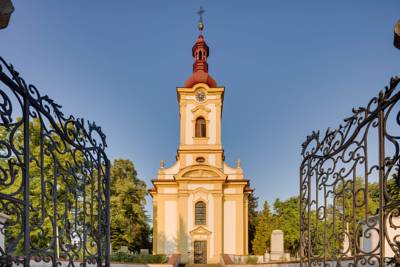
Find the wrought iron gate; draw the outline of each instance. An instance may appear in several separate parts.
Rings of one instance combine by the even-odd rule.
[[[400,80],[399,76],[391,79],[390,84],[365,106],[352,110],[353,114],[336,129],[329,129],[322,135],[318,132],[313,132],[302,145],[302,155],[303,159],[300,169],[300,252],[302,265],[313,266],[383,266],[390,261],[400,265],[400,105],[400,91],[395,89]]]
[[[60,266],[62,262],[70,266],[93,264],[98,266],[109,265],[110,244],[109,183],[110,163],[105,153],[106,139],[100,128],[95,124],[63,114],[60,106],[46,95],[41,95],[35,86],[26,83],[16,70],[0,57],[0,235],[4,236],[4,244],[0,244],[0,266],[9,266],[18,263],[28,267],[32,261],[51,262],[53,266]]]
[[[207,241],[194,241],[194,264],[207,264]]]

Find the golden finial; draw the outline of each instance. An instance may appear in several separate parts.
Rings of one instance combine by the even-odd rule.
[[[200,8],[198,12],[196,13],[199,15],[199,19],[198,28],[201,33],[204,28],[203,20],[202,15],[205,11],[200,5]]]

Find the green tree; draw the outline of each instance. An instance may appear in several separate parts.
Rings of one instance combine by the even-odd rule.
[[[145,211],[145,206],[146,202],[145,198],[147,194],[146,184],[141,180],[137,178],[137,173],[132,162],[125,159],[118,159],[113,162],[111,169],[111,185],[110,189],[111,197],[111,242],[114,250],[124,246],[128,246],[129,250],[138,252],[141,248],[150,248],[151,244],[150,240],[151,230],[148,223],[149,219]]]
[[[400,182],[398,176],[398,174],[394,174],[391,178],[386,181],[386,191],[389,197],[388,199],[387,197],[387,201],[396,201],[400,200]],[[369,190],[371,198],[377,203],[377,206],[379,206],[379,184],[380,183],[377,182],[369,184]]]
[[[254,254],[253,248],[252,244],[255,236],[256,228],[256,221],[258,214],[257,210],[258,204],[258,197],[255,196],[253,191],[249,196],[248,199],[248,238],[249,242],[248,243],[248,250],[250,254]]]
[[[356,177],[355,182],[352,180],[342,181],[336,186],[335,193],[337,197],[336,203],[336,207],[340,213],[346,217],[344,218],[352,218],[355,211],[356,221],[366,220],[366,212],[370,216],[378,214],[379,200],[379,196],[377,200],[375,190],[378,190],[378,196],[379,194],[379,185],[368,183],[368,192],[366,192],[366,188],[365,181],[360,177]],[[353,208],[353,204],[355,204],[355,209]]]
[[[277,199],[274,204],[274,213],[273,218],[275,229],[279,229],[283,231],[284,235],[284,248],[288,251],[293,255],[297,253],[299,249],[300,243],[299,237],[300,237],[299,223],[300,219],[299,206],[299,197],[292,197],[284,201]]]
[[[388,179],[386,186],[387,186],[387,190],[389,197],[390,195],[390,200],[388,201],[399,201],[400,199],[400,179],[396,173],[391,179]]]
[[[272,231],[272,216],[271,214],[269,205],[267,201],[265,201],[263,206],[263,210],[259,213],[256,219],[255,226],[255,235],[252,244],[253,251],[255,255],[263,255],[266,251],[266,250],[270,248],[270,239]]]

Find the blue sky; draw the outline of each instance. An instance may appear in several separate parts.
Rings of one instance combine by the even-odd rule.
[[[94,121],[101,125],[108,138],[108,153],[111,159],[128,158],[134,162],[140,177],[148,183],[155,177],[161,158],[169,165],[173,164],[179,139],[178,110],[175,88],[182,85],[191,73],[191,48],[197,36],[197,11],[200,5],[206,9],[204,35],[210,48],[209,69],[218,84],[226,87],[222,129],[226,159],[232,166],[239,157],[245,172],[261,201],[267,200],[272,202],[278,197],[282,199],[298,194],[301,143],[312,130],[336,127],[351,111],[353,107],[363,105],[388,83],[391,76],[400,75],[400,51],[392,46],[394,24],[400,17],[400,0],[378,1],[367,0],[351,1],[156,1],[31,1],[13,0],[16,10],[7,29],[0,31],[0,55],[13,64],[27,80],[61,104],[65,112]]]

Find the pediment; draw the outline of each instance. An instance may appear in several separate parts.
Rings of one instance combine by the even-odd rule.
[[[200,110],[204,111],[208,113],[211,112],[211,109],[207,108],[203,105],[199,105],[197,106],[191,110],[193,113],[198,112],[196,111]]]
[[[183,178],[218,178],[219,176],[218,174],[212,171],[208,170],[198,169],[200,170],[194,170],[186,172],[182,177]]]
[[[195,235],[210,235],[212,232],[207,229],[207,228],[203,226],[199,226],[194,229],[190,231],[190,233],[192,236]]]
[[[201,187],[196,189],[193,192],[193,197],[194,201],[198,201],[201,200],[205,202],[207,202],[207,197],[209,192],[205,189]]]
[[[211,166],[207,165],[203,165],[199,164],[200,165],[191,165],[182,169],[175,177],[175,179],[180,180],[180,179],[193,180],[226,180],[227,177],[221,170]]]

